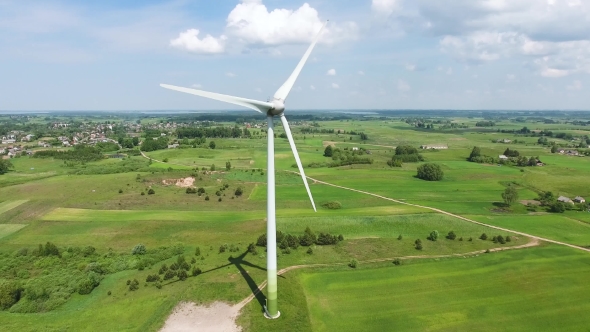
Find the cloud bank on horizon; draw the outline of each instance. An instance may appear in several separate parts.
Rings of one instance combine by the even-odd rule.
[[[338,2],[278,0],[192,1],[113,1],[84,4],[70,0],[20,2],[5,0],[0,2],[0,64],[4,73],[0,78],[3,100],[0,110],[102,109],[224,109],[225,105],[170,93],[159,88],[158,83],[205,87],[209,90],[260,99],[272,94],[290,73],[308,44],[324,22],[331,19],[319,45],[300,78],[289,101],[289,108],[312,109],[393,109],[402,108],[483,109],[590,109],[585,93],[590,71],[590,2],[581,0],[343,0]],[[38,87],[34,98],[30,97],[30,87]]]

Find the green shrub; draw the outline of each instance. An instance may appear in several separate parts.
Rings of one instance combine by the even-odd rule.
[[[148,191],[148,195],[154,195],[155,193],[155,192],[151,187]]]
[[[456,238],[456,233],[455,235],[454,231],[450,231],[446,237],[447,239],[451,240],[455,240]]]
[[[479,238],[480,239],[485,241],[485,239],[486,241],[488,237],[487,236],[484,232]]]
[[[444,174],[440,165],[432,163],[428,163],[426,164],[420,165],[417,170],[417,177],[424,180],[431,181],[439,181],[443,179],[444,175]]]
[[[356,268],[358,264],[358,261],[357,260],[353,258],[350,262],[349,265],[349,267],[354,268]]]
[[[402,265],[402,261],[398,258],[397,258],[393,260],[393,264],[397,266]]]
[[[137,244],[132,250],[132,254],[135,255],[145,255],[147,251],[145,245],[141,244]]]
[[[7,281],[9,282],[4,282],[0,283],[0,310],[7,310],[15,304],[20,300],[22,295],[23,289],[18,283]]]
[[[324,203],[323,202],[322,206],[327,209],[335,210],[340,209],[342,208],[342,204],[339,202],[335,201],[332,201]]]
[[[439,232],[435,230],[431,232],[427,238],[428,240],[433,241],[437,241],[439,233],[437,233]]]

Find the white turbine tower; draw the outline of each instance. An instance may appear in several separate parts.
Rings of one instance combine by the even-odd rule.
[[[267,318],[275,319],[280,316],[277,306],[277,260],[275,200],[275,175],[274,152],[274,117],[279,115],[285,131],[313,208],[316,212],[315,205],[295,144],[288,122],[284,114],[286,99],[308,58],[320,37],[322,30],[327,25],[327,21],[322,27],[293,72],[287,80],[275,93],[272,101],[268,102],[254,100],[176,86],[161,84],[161,87],[229,103],[249,108],[267,115],[268,129],[267,137],[268,141],[267,170],[267,285],[267,304],[265,308],[265,314]]]

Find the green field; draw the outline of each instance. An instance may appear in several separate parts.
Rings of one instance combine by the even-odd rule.
[[[414,261],[401,266],[362,267],[357,271],[337,269],[332,271],[302,271],[291,277],[300,279],[309,311],[310,328],[315,331],[332,331],[336,330],[359,331],[387,330],[404,331],[450,331],[463,330],[492,331],[521,330],[550,331],[582,331],[588,328],[588,318],[586,314],[590,307],[584,299],[590,295],[586,280],[582,276],[590,271],[590,257],[585,253],[576,252],[570,249],[549,246],[540,248],[490,254],[477,257]]]
[[[0,115],[0,123],[16,130],[28,124],[49,124],[55,121],[107,121],[124,125],[138,123],[158,129],[169,123],[197,127],[258,125],[252,138],[207,138],[205,144],[181,143],[179,148],[145,152],[150,160],[131,150],[128,157],[91,161],[21,156],[10,160],[15,168],[0,176],[0,290],[6,285],[22,289],[20,301],[0,312],[0,320],[5,330],[40,331],[158,331],[175,306],[183,300],[205,305],[219,300],[235,305],[250,295],[266,278],[266,248],[246,249],[266,232],[266,144],[263,119],[245,120],[241,114],[222,120],[195,123],[197,115],[138,115],[95,115],[58,115],[17,120]],[[585,300],[590,294],[585,277],[590,271],[589,253],[552,244],[485,254],[484,250],[526,245],[531,239],[506,231],[499,231],[448,215],[309,180],[317,209],[314,213],[286,139],[280,137],[283,128],[277,126],[276,151],[276,190],[277,230],[300,237],[308,226],[313,232],[344,236],[340,243],[278,250],[278,269],[306,265],[279,277],[279,320],[268,321],[261,314],[265,291],[243,309],[237,321],[244,331],[399,331],[478,331],[585,330],[590,325]],[[590,158],[562,156],[537,143],[538,138],[505,131],[524,128],[572,134],[572,139],[550,137],[551,142],[571,150],[590,134],[587,126],[571,124],[572,114],[554,115],[555,123],[527,114],[482,115],[470,112],[456,115],[381,112],[377,115],[348,115],[337,113],[292,120],[292,130],[307,175],[314,179],[416,205],[440,209],[481,223],[590,248],[590,213],[571,209],[562,213],[550,213],[546,206],[525,206],[547,190],[558,196],[590,198]],[[420,151],[425,161],[439,164],[444,172],[442,181],[430,182],[416,178],[417,163],[405,163],[400,167],[388,167],[396,146],[408,144],[416,148],[424,144],[445,144],[450,148],[439,151]],[[474,146],[480,147],[483,155],[498,157],[507,147],[527,157],[536,156],[546,164],[543,168],[471,163],[467,159]],[[342,149],[364,148],[372,163],[327,167],[337,160],[322,155],[327,145]],[[175,277],[155,283],[145,280],[158,272],[163,264],[170,266],[184,255],[190,271],[199,267],[202,273],[183,280]],[[153,139],[142,132],[118,130],[106,134],[113,139],[137,136],[142,140]],[[508,208],[501,196],[509,184],[517,188],[518,200]],[[193,187],[205,190],[203,195],[192,194],[178,184],[193,177]],[[48,140],[71,133],[75,128],[53,130],[44,128]],[[435,124],[436,129],[426,130],[411,123],[418,118]],[[495,116],[493,128],[475,127],[475,123]],[[176,139],[175,130],[160,129],[173,143]],[[508,243],[493,243],[493,236],[511,237]],[[426,239],[434,229],[440,234],[437,242]],[[126,282],[138,279],[138,290],[132,290]],[[47,242],[55,244],[60,255],[52,254]],[[78,292],[92,282],[90,295]],[[404,257],[401,267],[391,263],[397,257]],[[354,259],[360,262],[355,270],[347,265]],[[455,240],[444,238],[451,230],[457,235]],[[419,238],[424,247],[419,251],[414,244]],[[511,144],[495,143],[499,139],[511,139]],[[26,148],[39,151],[36,141]],[[142,244],[147,252],[134,252]],[[364,141],[358,133],[369,135]]]

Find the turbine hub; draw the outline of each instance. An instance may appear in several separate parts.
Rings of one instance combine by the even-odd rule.
[[[283,101],[279,99],[273,99],[272,103],[273,105],[273,107],[268,111],[268,115],[276,116],[279,115],[283,113],[285,109],[285,105]]]

